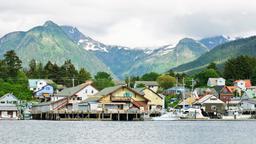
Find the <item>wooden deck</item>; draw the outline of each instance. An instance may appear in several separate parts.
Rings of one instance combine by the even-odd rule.
[[[41,112],[33,113],[32,114],[32,119],[37,120],[71,120],[69,121],[78,120],[83,121],[87,120],[90,121],[88,120],[111,121],[135,121],[144,120],[144,117],[151,117],[160,116],[160,113],[158,112],[149,113],[137,112],[96,112],[76,111],[48,111],[50,112],[46,112],[40,113]]]

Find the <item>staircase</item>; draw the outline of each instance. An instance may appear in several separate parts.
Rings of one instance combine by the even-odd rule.
[[[59,110],[65,107],[68,103],[68,97],[66,98],[64,98],[57,101],[53,103],[53,110]]]

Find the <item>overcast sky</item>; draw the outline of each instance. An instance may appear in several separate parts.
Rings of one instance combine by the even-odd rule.
[[[157,46],[174,43],[184,37],[191,37],[196,39],[223,34],[233,36],[246,36],[256,34],[256,1],[252,0],[0,0],[0,37],[9,32],[20,30],[24,31],[28,30],[34,26],[41,25],[47,20],[51,20],[60,25],[71,25],[76,27],[85,34],[97,40],[107,44],[113,44],[134,47],[153,46]]]

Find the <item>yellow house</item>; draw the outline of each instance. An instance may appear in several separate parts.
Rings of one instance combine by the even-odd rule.
[[[148,88],[137,88],[138,91],[140,91],[144,93],[144,97],[148,99],[149,100],[150,100],[148,104],[149,106],[149,110],[154,111],[161,110],[163,107],[164,102],[164,98],[153,90]]]
[[[144,97],[144,93],[132,88],[126,86],[118,85],[120,86],[109,87],[104,89],[95,95],[95,97],[100,97],[98,100],[99,103],[102,104],[102,109],[105,111],[126,111],[132,108],[136,108],[140,110],[141,111],[147,111],[148,109],[148,104],[149,100],[148,99]]]

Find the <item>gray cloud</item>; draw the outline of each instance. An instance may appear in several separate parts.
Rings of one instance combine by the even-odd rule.
[[[145,46],[157,46],[165,44],[174,43],[179,39],[183,37],[188,37],[199,38],[222,34],[234,36],[242,36],[255,34],[256,20],[256,2],[249,0],[187,0],[106,0],[35,0],[8,0],[0,0],[0,36],[12,31],[23,30],[27,30],[37,25],[41,25],[46,21],[50,19],[61,25],[70,25],[75,26],[85,34],[105,43],[122,45],[134,47]]]

